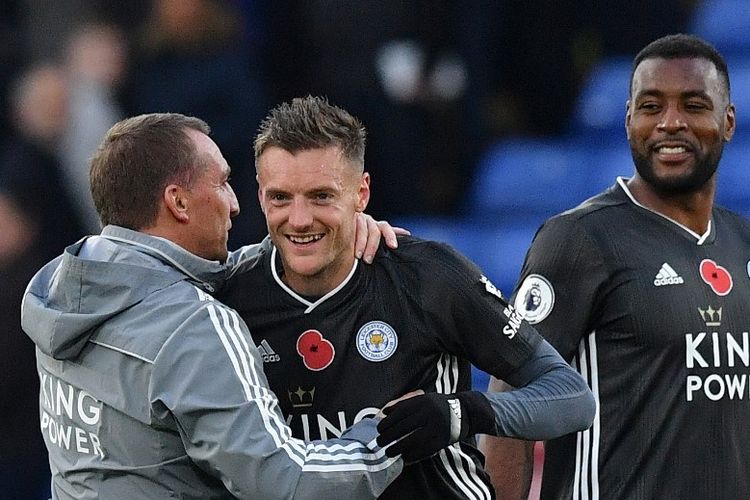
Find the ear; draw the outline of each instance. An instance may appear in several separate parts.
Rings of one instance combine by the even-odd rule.
[[[164,203],[169,213],[180,223],[189,223],[188,206],[188,200],[187,191],[180,186],[174,184],[170,184],[165,189],[163,195]]]
[[[370,175],[368,172],[364,172],[361,177],[360,182],[357,193],[358,200],[357,201],[356,211],[360,212],[364,212],[369,202],[370,196]]]
[[[735,105],[730,103],[727,107],[725,113],[725,125],[723,137],[724,142],[729,142],[732,138],[734,134],[736,125],[735,116]]]
[[[262,213],[265,214],[265,207],[264,203],[262,186],[261,185],[259,175],[256,175],[256,181],[258,185],[258,189],[257,194],[259,202],[259,205]]]
[[[631,102],[629,99],[626,103],[625,127],[627,139],[630,139],[630,135],[631,113]]]

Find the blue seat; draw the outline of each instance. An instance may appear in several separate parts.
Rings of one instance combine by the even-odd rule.
[[[745,119],[750,113],[750,54],[748,57],[728,59],[731,84],[731,100],[735,105],[738,118],[738,125],[735,134],[737,138],[750,138],[750,123]],[[750,37],[750,32],[747,36]]]
[[[725,146],[724,152],[719,166],[716,199],[717,203],[750,218],[750,168],[748,168],[748,160],[750,156],[750,138],[737,138]]]
[[[487,390],[489,382],[489,376],[487,373],[472,365],[472,389],[483,392]]]
[[[506,140],[490,148],[479,162],[468,199],[467,211],[475,217],[539,224],[552,215],[574,207],[584,200],[612,184],[616,175],[628,175],[633,170],[626,139],[622,137],[596,140],[530,139]]]
[[[506,297],[510,296],[520,273],[528,248],[540,224],[523,222],[517,223],[510,221],[504,223],[493,223],[477,224],[470,226],[469,230],[475,233],[473,237],[465,238],[470,242],[466,246],[465,255],[478,264],[485,274]]]
[[[480,160],[469,199],[471,212],[491,217],[508,217],[517,219],[521,218],[541,222],[549,216],[574,204],[585,187],[583,180],[577,173],[581,165],[581,159],[577,156],[578,151],[571,151],[564,142],[555,140],[519,139],[510,139],[495,145]]]
[[[632,61],[625,58],[614,57],[601,60],[591,71],[578,95],[574,108],[568,133],[576,137],[607,136],[624,139],[626,137],[624,128],[626,108],[626,104],[629,97],[629,85]]]
[[[704,0],[696,6],[689,23],[689,31],[711,42],[726,57],[743,54],[750,55],[750,3],[746,0]]]
[[[518,222],[511,220],[494,220],[476,218],[420,217],[393,219],[394,224],[410,229],[413,236],[447,243],[478,265],[486,275],[504,295],[509,296],[520,272],[526,252],[539,225],[535,223]]]

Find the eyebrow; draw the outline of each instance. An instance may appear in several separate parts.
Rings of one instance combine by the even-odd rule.
[[[682,98],[687,98],[687,99],[696,97],[704,99],[711,100],[710,96],[706,91],[700,90],[691,90],[681,93],[680,96]],[[662,97],[666,94],[664,92],[657,89],[648,89],[638,93],[636,96],[636,99],[643,96],[650,97]]]
[[[329,193],[335,190],[329,186],[316,186],[309,189],[305,189],[302,194],[306,196],[313,195],[323,192]],[[289,194],[289,190],[273,186],[270,186],[265,189],[265,191],[268,195],[281,194]]]

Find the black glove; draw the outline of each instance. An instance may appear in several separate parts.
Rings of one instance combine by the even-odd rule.
[[[377,426],[379,433],[377,444],[382,447],[397,441],[386,449],[386,454],[391,457],[401,454],[406,462],[414,462],[430,457],[447,446],[476,433],[495,434],[494,413],[488,401],[480,392],[468,391],[452,394],[429,393],[403,400],[382,410],[386,416]]]

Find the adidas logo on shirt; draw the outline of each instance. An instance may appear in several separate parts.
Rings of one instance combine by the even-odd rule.
[[[271,347],[265,339],[263,339],[258,347],[260,353],[264,363],[276,362],[280,361],[280,357]]]
[[[683,278],[677,274],[674,270],[669,264],[665,262],[662,265],[653,282],[655,286],[661,286],[670,285],[683,284],[684,282]]]

